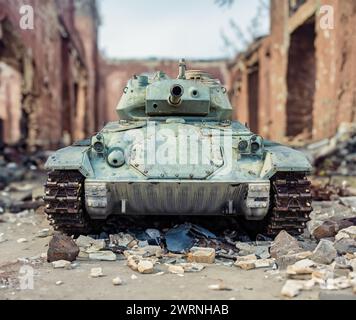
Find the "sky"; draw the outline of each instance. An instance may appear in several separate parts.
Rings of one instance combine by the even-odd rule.
[[[238,0],[230,7],[219,7],[214,0],[98,0],[102,23],[99,33],[100,48],[108,58],[119,59],[168,58],[178,59],[183,57],[189,59],[216,59],[232,56],[235,50],[225,48],[222,31],[238,49],[243,47],[230,25],[229,20],[233,19],[242,30],[246,38],[251,39],[247,31],[251,21],[256,15],[260,0]],[[260,33],[268,34],[269,24],[268,12],[266,12],[263,19],[259,19],[261,23]]]

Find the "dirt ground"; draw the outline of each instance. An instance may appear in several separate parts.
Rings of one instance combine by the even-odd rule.
[[[170,299],[179,300],[186,299],[190,300],[201,299],[206,300],[225,299],[281,299],[280,292],[285,281],[283,274],[271,274],[272,271],[259,270],[243,271],[234,266],[216,265],[207,265],[203,271],[196,273],[185,273],[183,277],[166,273],[162,275],[142,275],[134,272],[126,266],[126,259],[113,262],[102,262],[80,261],[77,267],[71,270],[59,269],[53,269],[52,265],[43,261],[34,265],[34,290],[20,290],[18,282],[19,273],[22,263],[15,262],[20,258],[29,258],[39,256],[47,251],[50,238],[38,238],[36,233],[49,225],[40,210],[33,216],[18,218],[14,215],[12,221],[0,223],[0,234],[5,233],[7,241],[0,243],[0,269],[9,272],[14,283],[12,287],[0,289],[0,299],[39,299],[124,299]],[[319,289],[308,292],[303,292],[297,299],[319,299]],[[95,267],[102,267],[105,277],[99,278],[89,278],[90,270]],[[208,288],[209,285],[218,284],[222,281],[232,291],[213,291]],[[112,279],[119,276],[123,281],[123,285],[115,287],[112,283]],[[158,266],[157,272],[166,271],[166,266]],[[21,243],[17,242],[22,237],[29,242]],[[138,277],[134,280],[130,277],[134,274]],[[57,281],[63,281],[62,285],[57,285]]]

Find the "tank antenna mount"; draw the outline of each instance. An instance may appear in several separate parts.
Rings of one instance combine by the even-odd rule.
[[[186,78],[186,63],[185,59],[180,59],[179,62],[179,72],[178,79],[181,79],[185,80]]]

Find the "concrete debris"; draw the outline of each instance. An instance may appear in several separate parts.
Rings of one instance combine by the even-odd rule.
[[[65,284],[62,282],[64,281],[57,281],[56,284],[58,286]]]
[[[305,280],[287,280],[281,291],[281,295],[288,298],[293,298],[299,295],[301,290],[310,290],[315,286],[315,282],[313,280],[309,280],[303,281]]]
[[[312,257],[311,255],[310,259],[317,263],[324,264],[330,264],[334,261],[337,256],[337,252],[333,245],[331,241],[323,239],[319,243],[317,247],[314,251]]]
[[[258,246],[255,251],[256,256],[257,256],[261,259],[269,259],[271,256],[269,250],[269,246]]]
[[[182,266],[170,265],[168,265],[168,272],[174,274],[184,274],[185,270]]]
[[[137,276],[133,274],[132,276],[131,274],[131,280],[136,280],[139,278]]]
[[[282,256],[276,259],[276,262],[279,268],[279,269],[283,270],[287,268],[290,265],[292,265],[301,260],[303,260],[311,257],[313,253],[310,251],[305,251],[294,254],[291,254]]]
[[[116,255],[111,251],[99,251],[97,252],[89,253],[89,258],[90,260],[105,261],[116,261],[117,259]]]
[[[340,277],[338,278],[331,278],[327,279],[325,284],[321,284],[321,289],[328,290],[342,290],[347,289],[352,287],[352,284],[350,280],[346,277]]]
[[[123,282],[120,277],[117,277],[113,279],[112,282],[114,286],[119,286],[123,284]]]
[[[47,258],[48,262],[52,262],[60,260],[64,260],[72,262],[76,260],[80,250],[72,238],[65,235],[59,233],[55,233],[49,244],[49,246],[47,254]]]
[[[95,278],[104,277],[104,275],[103,271],[101,267],[96,267],[98,268],[92,268],[90,272],[90,277]]]
[[[241,256],[245,256],[253,254],[256,252],[256,247],[253,246],[247,243],[241,242],[237,242],[236,245],[235,245],[238,250],[239,255]]]
[[[255,262],[258,260],[246,260],[244,261],[239,261],[235,262],[235,264],[234,265],[242,269],[247,271],[250,270],[257,268],[255,266]]]
[[[40,230],[37,234],[37,237],[41,238],[45,238],[53,235],[53,231],[52,231],[49,229],[44,229]]]
[[[63,260],[60,260],[52,262],[52,265],[54,269],[67,269],[67,270],[71,269],[71,262],[69,261]]]
[[[106,244],[105,240],[101,239],[94,239],[88,236],[82,236],[82,235],[75,241],[80,250],[86,253],[93,253],[97,252],[106,248]]]
[[[200,263],[207,264],[213,264],[215,261],[215,249],[211,248],[204,248],[194,247],[190,249],[190,251],[187,256],[187,261],[190,262]]]
[[[327,238],[332,238],[336,236],[339,231],[339,230],[352,226],[353,224],[352,222],[348,220],[343,220],[339,221],[327,220],[329,221],[324,221],[320,226],[316,227],[312,233],[315,239],[319,240]]]
[[[140,258],[136,256],[129,256],[127,259],[127,265],[130,269],[134,271],[138,271],[138,264],[140,260]]]
[[[265,268],[269,268],[273,267],[275,263],[275,259],[259,259],[255,261],[255,267],[256,269]]]
[[[335,238],[338,241],[344,239],[351,239],[356,240],[356,226],[351,226],[349,227],[338,232],[338,233]]]
[[[312,274],[314,270],[315,264],[314,262],[308,259],[303,260],[299,261],[293,265],[288,266],[286,272],[289,277],[294,278],[294,276],[305,275],[310,275],[310,279],[312,276]]]
[[[337,251],[339,255],[343,255],[349,253],[356,253],[356,240],[344,238],[334,243],[334,247]]]
[[[140,260],[137,267],[138,268],[138,272],[142,274],[152,274],[154,271],[154,265],[151,261],[145,260]]]
[[[287,231],[281,231],[275,239],[274,242],[271,247],[270,250],[271,257],[277,259],[282,256],[293,254],[303,251],[299,245],[297,240],[286,232]]]
[[[130,234],[124,233],[122,232],[117,234],[111,235],[109,236],[110,242],[110,247],[115,247],[130,248],[134,247],[131,245],[135,240],[135,238]]]
[[[180,266],[183,267],[184,271],[189,273],[200,272],[203,270],[204,270],[205,266],[201,264],[195,263],[181,263]]]
[[[232,291],[232,289],[227,286],[222,282],[218,283],[220,284],[216,284],[210,285],[209,284],[208,289],[215,291]]]
[[[236,262],[245,261],[252,261],[250,260],[254,261],[258,259],[256,255],[255,254],[251,254],[249,255],[238,257],[236,258]]]
[[[21,244],[22,243],[27,243],[28,241],[28,240],[24,238],[21,238],[17,240],[17,243]]]

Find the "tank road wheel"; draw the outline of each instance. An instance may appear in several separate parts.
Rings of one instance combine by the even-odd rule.
[[[45,185],[45,195],[44,199],[45,203],[45,211],[48,216],[48,219],[56,231],[60,231],[68,235],[73,235],[88,234],[91,230],[91,221],[85,209],[84,200],[84,177],[79,171],[53,171],[48,174],[48,179]]]
[[[272,206],[269,214],[267,218],[266,234],[270,236],[276,236],[280,231],[284,230],[295,236],[303,233],[307,223],[310,219],[309,217],[312,210],[312,204],[311,183],[307,178],[305,173],[279,173],[272,179]]]

